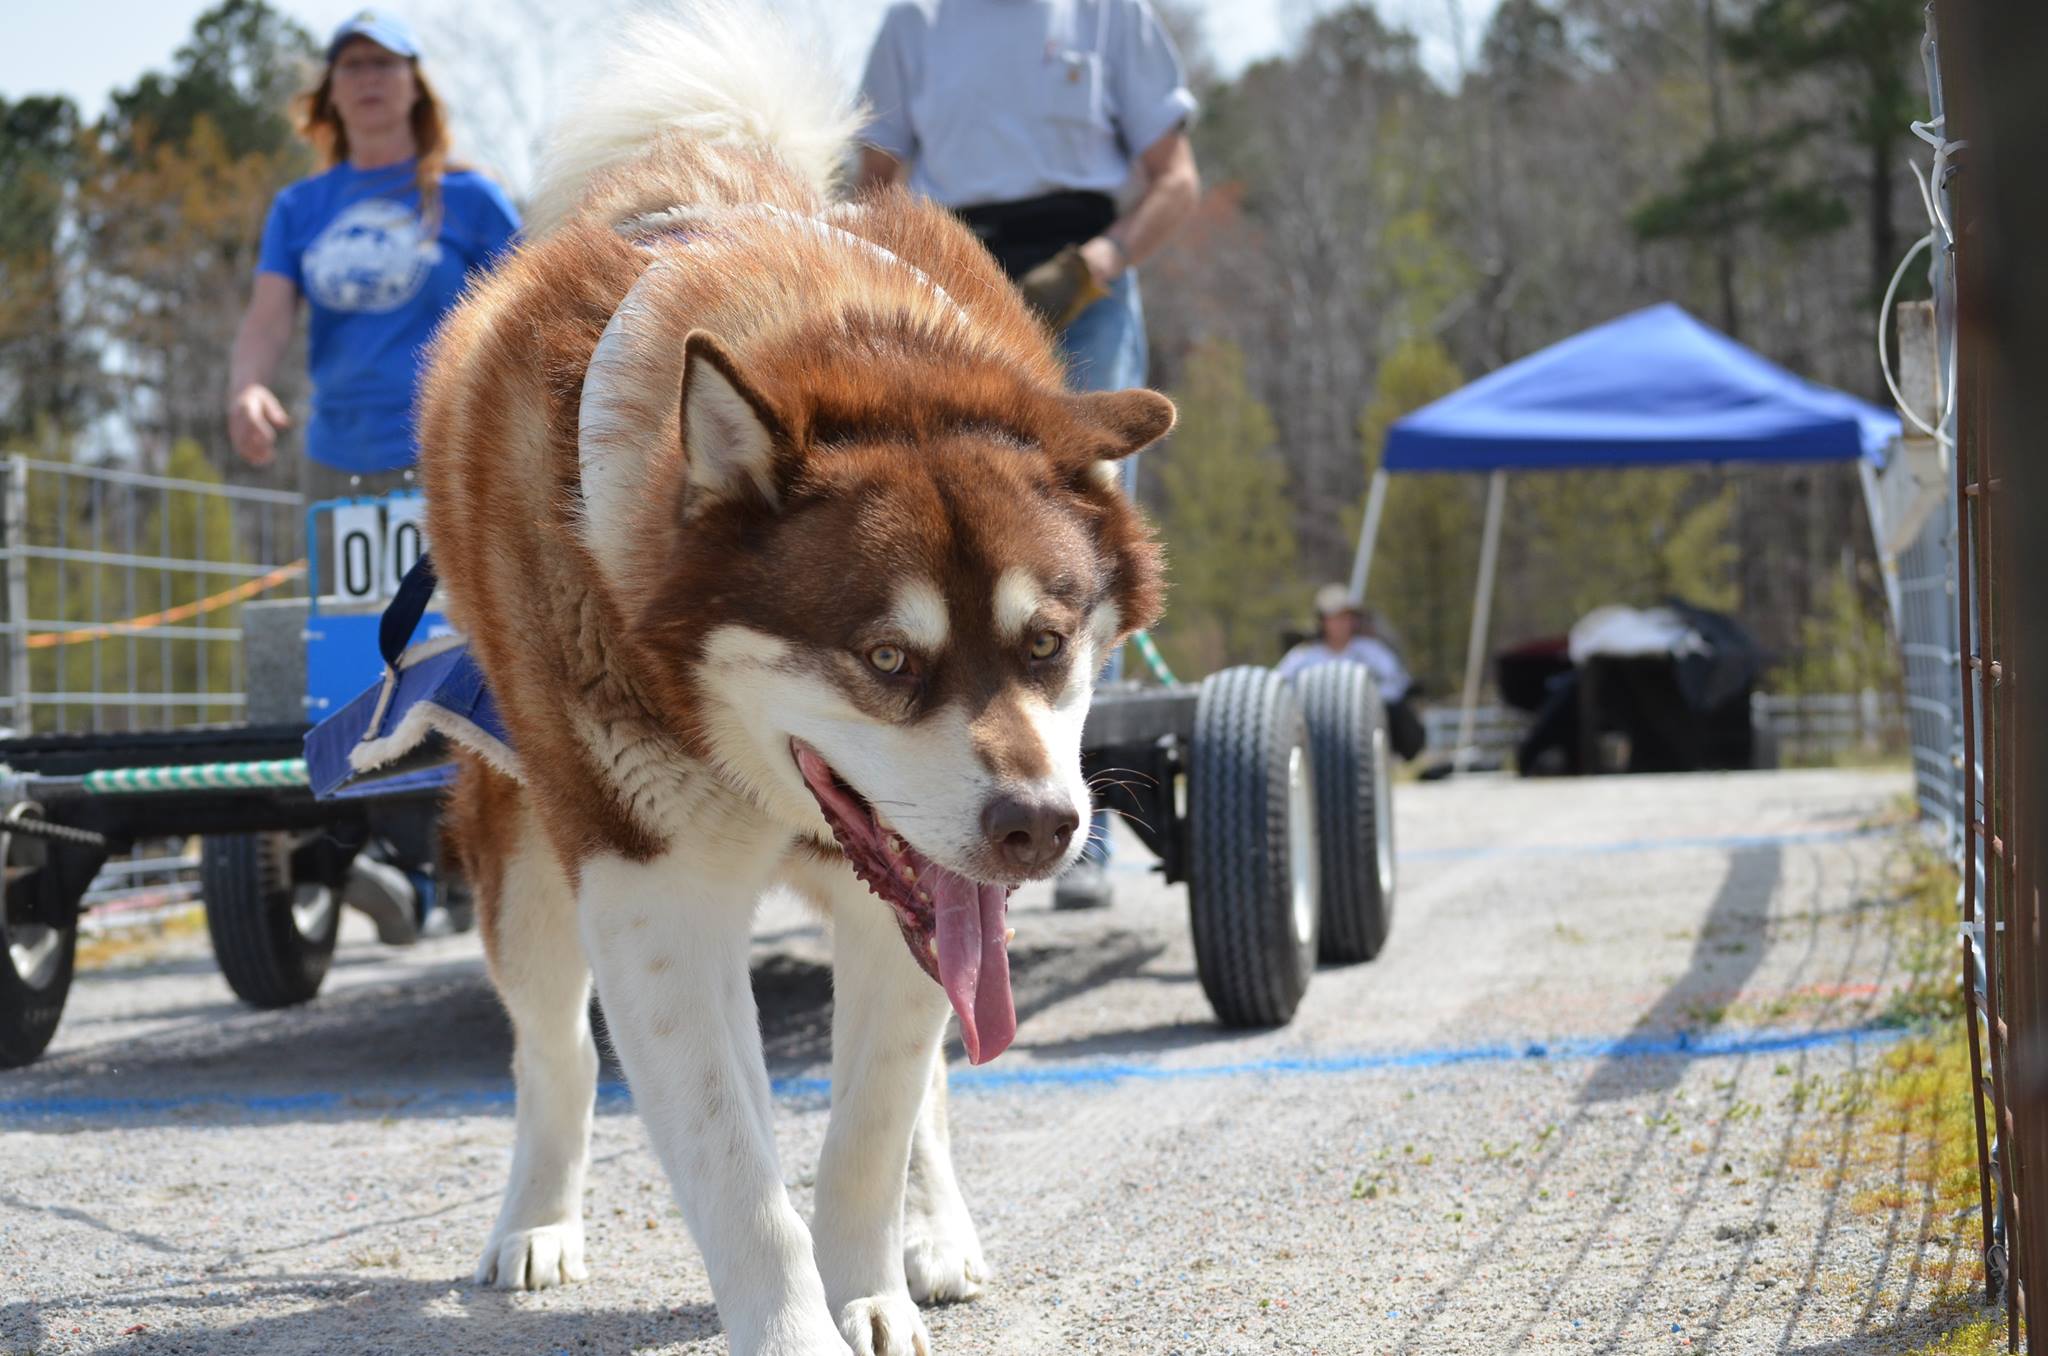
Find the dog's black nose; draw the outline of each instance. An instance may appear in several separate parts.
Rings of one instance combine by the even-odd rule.
[[[1080,818],[1070,805],[1025,799],[1005,793],[987,803],[982,816],[983,830],[1003,861],[1026,873],[1037,873],[1053,865],[1068,849]]]

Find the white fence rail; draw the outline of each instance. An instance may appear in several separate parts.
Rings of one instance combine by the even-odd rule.
[[[1752,714],[1758,728],[1774,736],[1780,760],[1792,764],[1825,762],[1843,757],[1877,755],[1901,745],[1908,706],[1897,695],[1868,691],[1855,694],[1780,695],[1759,693],[1752,697]],[[1482,758],[1511,764],[1516,747],[1528,729],[1529,716],[1513,708],[1495,704],[1477,708],[1473,746]],[[1424,708],[1421,714],[1428,737],[1423,758],[1448,757],[1457,746],[1460,711],[1455,705]]]

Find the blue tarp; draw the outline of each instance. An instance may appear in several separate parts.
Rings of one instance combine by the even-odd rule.
[[[1867,460],[1880,467],[1901,426],[1898,417],[1869,403],[1796,377],[1698,321],[1674,304],[1665,303],[1618,318],[1505,366],[1393,424],[1386,439],[1384,468],[1391,472],[1461,472],[1746,461],[1782,462]]]

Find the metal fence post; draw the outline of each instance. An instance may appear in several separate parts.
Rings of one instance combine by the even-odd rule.
[[[8,454],[4,496],[0,496],[0,541],[4,541],[8,630],[9,681],[13,723],[18,734],[32,733],[32,716],[28,638],[29,583],[26,558],[19,553],[27,543],[28,518],[27,457],[23,453]]]

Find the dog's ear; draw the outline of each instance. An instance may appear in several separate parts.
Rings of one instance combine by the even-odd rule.
[[[692,499],[732,500],[752,494],[771,507],[778,507],[784,487],[789,439],[782,421],[770,402],[740,374],[737,363],[716,339],[701,330],[687,335],[681,397],[681,429]]]
[[[1091,461],[1115,461],[1130,455],[1164,437],[1176,423],[1176,411],[1171,401],[1161,394],[1144,388],[1082,394],[1066,397],[1067,408],[1079,422],[1102,436],[1091,452]]]

